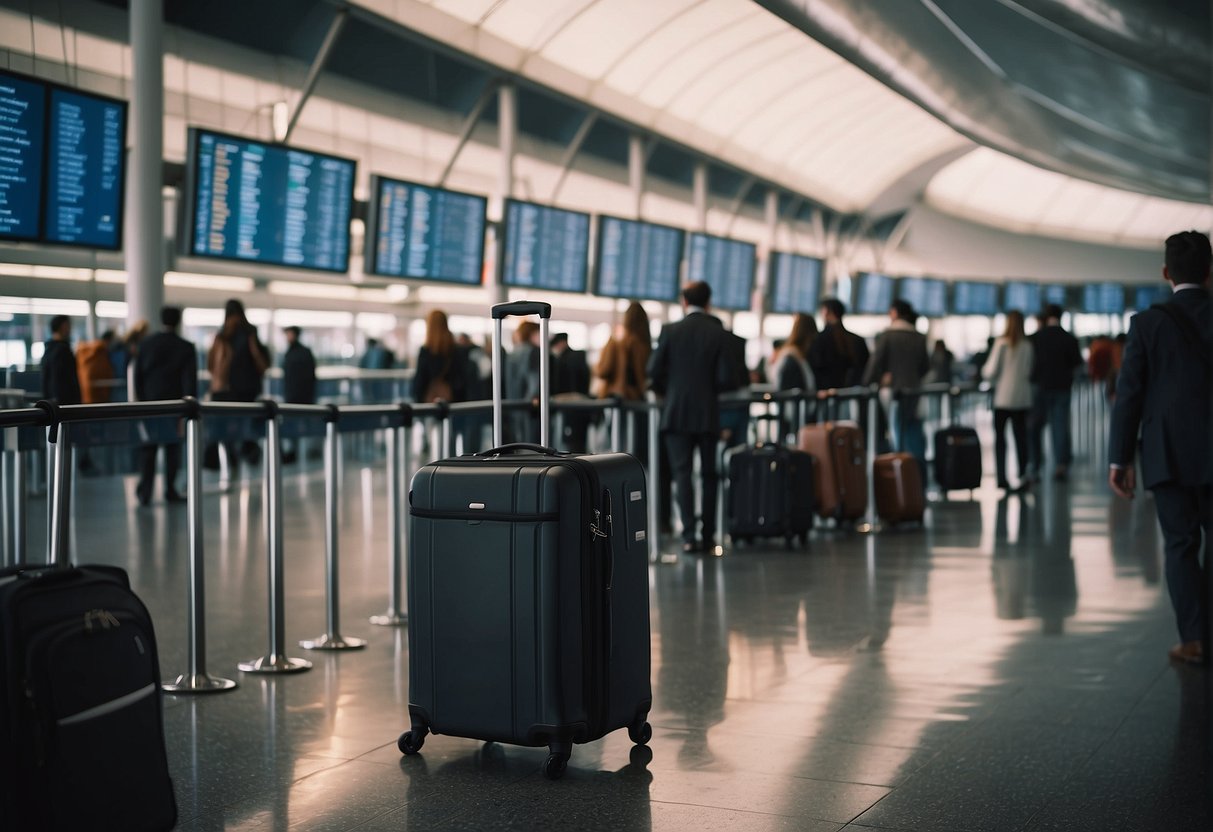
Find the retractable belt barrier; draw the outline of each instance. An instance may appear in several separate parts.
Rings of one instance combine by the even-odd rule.
[[[309,669],[311,662],[286,656],[281,439],[324,437],[326,631],[317,638],[300,642],[307,649],[342,650],[361,648],[366,642],[340,633],[339,530],[341,435],[383,431],[386,437],[389,558],[389,595],[386,613],[371,618],[372,623],[385,626],[406,625],[404,566],[407,550],[404,503],[412,467],[412,430],[436,424],[442,425],[441,457],[452,455],[450,422],[459,417],[492,414],[492,402],[354,405],[296,405],[264,400],[253,402],[200,402],[195,399],[60,406],[46,401],[20,408],[24,392],[0,390],[0,434],[3,466],[0,470],[4,564],[25,563],[25,486],[20,454],[46,446],[52,462],[49,486],[48,563],[65,568],[70,562],[71,447],[185,443],[188,485],[187,669],[163,689],[175,693],[202,693],[233,689],[235,681],[213,676],[206,671],[203,444],[265,438],[264,499],[268,578],[268,648],[265,656],[239,664],[241,671],[256,673],[291,673]],[[661,403],[651,393],[646,401],[576,398],[553,400],[551,408],[556,415],[575,413],[610,414],[609,444],[617,452],[632,447],[638,419],[647,421],[648,546],[650,563],[661,562],[659,523]],[[782,418],[784,406],[795,409],[797,426],[805,424],[811,406],[828,418],[847,406],[867,416],[867,464],[870,471],[878,448],[878,389],[854,387],[807,394],[803,391],[744,390],[721,396],[721,406],[765,405],[764,418]],[[942,418],[951,424],[968,394],[982,391],[978,386],[939,384],[912,391],[918,397],[939,396]],[[502,402],[503,412],[538,413],[538,402],[513,400]],[[869,477],[869,508],[859,530],[878,531],[874,510],[873,477]],[[725,466],[723,453],[715,464]]]

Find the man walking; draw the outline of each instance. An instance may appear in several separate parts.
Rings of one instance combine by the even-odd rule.
[[[1209,334],[1211,321],[1209,287],[1211,255],[1209,237],[1194,230],[1173,235],[1166,240],[1163,276],[1173,286],[1172,298],[1133,317],[1124,351],[1109,434],[1109,484],[1115,493],[1131,500],[1138,482],[1152,492],[1165,543],[1165,573],[1181,641],[1168,652],[1173,661],[1196,663],[1209,660],[1208,602],[1205,570],[1209,569],[1207,543],[1213,533],[1213,463],[1210,459],[1213,412],[1210,401],[1213,360]],[[1135,463],[1139,429],[1141,434],[1141,477]]]
[[[294,404],[314,404],[316,400],[316,362],[312,351],[300,342],[301,329],[297,326],[288,326],[282,329],[288,345],[282,360],[284,402]],[[293,442],[282,451],[282,463],[290,464],[296,461],[298,455]]]
[[[177,334],[182,315],[180,308],[165,306],[161,311],[162,331],[144,338],[136,357],[134,375],[135,399],[143,401],[168,400],[197,395],[197,378],[198,364],[195,346]],[[158,444],[148,443],[139,449],[139,480],[136,490],[136,496],[141,507],[149,505],[153,490]],[[176,477],[180,467],[181,443],[164,444],[164,495],[167,503],[181,502],[186,498],[176,490]]]
[[[1042,422],[1048,426],[1055,468],[1053,477],[1055,481],[1066,481],[1072,457],[1070,418],[1071,392],[1075,371],[1083,362],[1077,339],[1061,327],[1062,309],[1053,303],[1044,308],[1042,326],[1032,339],[1034,358],[1031,380],[1039,401],[1034,404],[1034,420],[1039,426]],[[1043,448],[1041,442],[1032,442],[1029,483],[1039,478],[1043,471]],[[1035,430],[1034,435],[1040,435],[1043,430]]]
[[[55,315],[50,322],[51,337],[46,341],[41,366],[43,398],[61,405],[79,404],[82,400],[80,383],[75,356],[70,344],[71,330],[71,319],[65,315]]]
[[[725,331],[719,322],[708,314],[712,288],[705,282],[697,281],[684,286],[682,302],[686,315],[682,320],[664,327],[655,350],[649,361],[648,372],[652,389],[664,398],[661,426],[669,456],[674,480],[677,486],[684,552],[709,551],[715,549],[717,480],[715,453],[720,430],[718,394],[729,385],[732,370]],[[695,452],[699,455],[701,494],[701,537],[697,540],[693,462]]]

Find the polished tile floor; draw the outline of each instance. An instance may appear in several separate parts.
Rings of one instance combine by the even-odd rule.
[[[687,557],[651,568],[654,706],[651,751],[633,749],[623,732],[575,750],[566,779],[548,783],[538,771],[547,752],[433,736],[418,757],[402,758],[396,748],[408,698],[406,631],[369,625],[367,618],[386,608],[387,551],[383,472],[352,462],[345,468],[341,531],[343,632],[370,640],[364,651],[337,654],[290,650],[315,662],[311,672],[276,679],[240,674],[235,664],[266,653],[266,570],[259,485],[207,499],[209,669],[241,682],[231,694],[165,697],[168,745],[183,830],[260,829],[349,830],[559,829],[825,832],[842,828],[966,832],[1013,830],[1207,830],[1211,828],[1210,673],[1167,665],[1173,630],[1160,572],[1160,543],[1148,500],[1116,506],[1088,468],[1069,485],[1044,484],[1035,494],[1002,499],[993,488],[930,507],[926,529],[816,537],[807,552],[747,548],[718,558]],[[107,478],[79,481],[74,542],[78,560],[124,565],[155,615],[165,676],[185,670],[186,511],[178,506],[135,509],[132,481]],[[322,480],[313,468],[286,478],[287,631],[290,645],[324,631]]]

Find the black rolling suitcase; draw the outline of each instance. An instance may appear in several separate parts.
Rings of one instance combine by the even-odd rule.
[[[144,605],[130,590],[126,573],[114,567],[25,567],[0,573],[0,772],[0,830],[148,832],[170,829],[176,822],[176,805],[165,752],[158,659],[151,620]]]
[[[805,545],[813,523],[815,507],[813,458],[807,453],[772,443],[748,447],[731,454],[728,467],[728,530],[733,542],[750,542],[759,537],[784,537],[789,547],[797,537]]]
[[[982,452],[979,438],[976,430],[966,427],[950,426],[937,432],[934,438],[934,472],[937,485],[942,491],[959,490],[974,490],[980,486],[982,478]]]
[[[532,445],[500,445],[501,412],[494,408],[494,450],[430,463],[419,470],[411,483],[408,561],[410,712],[411,727],[397,743],[404,754],[416,754],[429,732],[550,749],[543,773],[552,780],[563,775],[573,744],[592,741],[618,728],[627,728],[634,743],[645,744],[652,733],[646,719],[651,707],[646,488],[643,466],[629,454],[569,455]],[[541,343],[547,343],[548,303],[519,302],[494,306],[495,351],[501,350],[501,319],[512,315],[541,314]],[[546,365],[541,370],[541,427],[547,441],[549,389]],[[496,351],[495,367],[504,365]],[[499,380],[493,398],[500,400]]]

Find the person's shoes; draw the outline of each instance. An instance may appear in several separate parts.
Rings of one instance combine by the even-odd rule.
[[[1066,482],[1068,479],[1068,468],[1065,466],[1058,466],[1055,470],[1053,476],[1053,481],[1058,482]]]
[[[716,553],[716,542],[714,538],[706,538],[701,545],[701,551],[706,554],[713,555]]]
[[[281,455],[281,462],[287,465],[294,464],[298,459],[296,451],[283,451]]]
[[[183,503],[187,501],[187,496],[175,491],[165,493],[165,501],[168,503]]]
[[[1168,651],[1168,655],[1171,661],[1189,664],[1199,664],[1203,663],[1203,651],[1201,642],[1197,641],[1183,642],[1174,646]]]
[[[147,507],[150,505],[151,497],[150,493],[137,490],[136,495],[137,500],[140,507]]]

